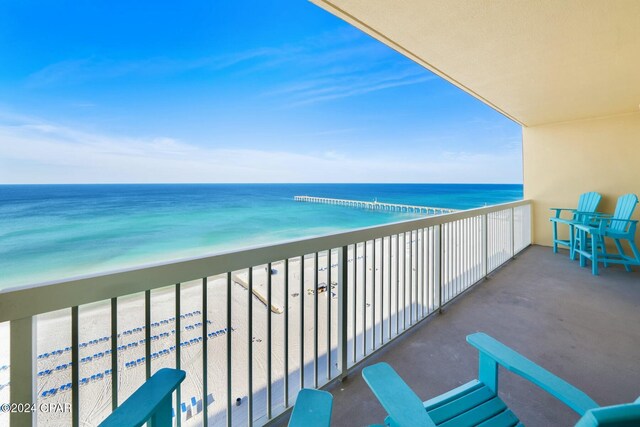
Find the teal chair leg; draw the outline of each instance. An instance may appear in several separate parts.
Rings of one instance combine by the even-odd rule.
[[[640,252],[637,247],[634,241],[633,240],[629,240],[629,243],[630,247],[635,259],[636,265],[640,265]]]
[[[598,243],[602,249],[603,253],[603,264],[606,269],[608,266],[607,258],[608,256],[606,249],[605,241],[603,236],[599,236],[598,241]]]
[[[571,260],[575,260],[575,248],[577,243],[576,240],[575,235],[576,233],[575,228],[573,224],[570,224],[569,228],[570,235],[569,237],[570,241],[570,245],[569,249],[570,253],[570,258]]]
[[[624,259],[625,257],[624,251],[621,244],[619,239],[614,239],[614,242],[621,258]],[[627,272],[631,272],[631,270],[630,266],[628,262],[624,262],[623,264]]]
[[[592,270],[592,274],[594,275],[598,275],[598,250],[597,236],[593,234],[591,236],[591,252]]]
[[[579,259],[580,263],[580,267],[585,267],[586,265],[586,261],[584,256],[582,252],[583,252],[584,248],[582,247],[586,239],[586,232],[582,230],[579,230],[579,242],[575,243],[579,245],[580,253],[580,255]]]
[[[556,222],[552,222],[553,228],[553,252],[556,253],[558,252],[557,235],[557,224]]]

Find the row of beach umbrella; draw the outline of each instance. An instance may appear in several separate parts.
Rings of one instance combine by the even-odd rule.
[[[39,359],[44,359],[71,351],[71,347],[69,346],[54,350],[40,354],[36,357]],[[110,340],[110,336],[106,336],[80,343],[78,347],[82,348],[108,341]],[[119,337],[123,335],[131,335],[145,330],[145,325],[129,329],[122,332],[117,335]],[[158,327],[175,321],[175,317],[171,317],[150,324],[153,327]],[[196,310],[191,312],[179,315],[182,319],[193,317],[201,314],[201,310]]]
[[[82,378],[79,382],[81,386],[88,384],[95,381],[104,379],[107,376],[111,375],[112,369],[108,369],[103,372],[100,372],[87,377]],[[48,397],[56,395],[59,391],[68,391],[71,387],[71,383],[66,383],[59,387],[55,387],[44,391],[41,393],[41,397]],[[168,355],[175,351],[176,346],[171,346],[167,349],[163,349],[150,355],[152,359],[156,359],[162,356]],[[145,362],[146,358],[145,356],[124,363],[126,368],[132,368],[141,365]],[[180,343],[180,347],[187,347],[202,341],[202,337],[197,337]],[[225,334],[228,330],[225,328],[207,334],[210,339]],[[71,363],[63,365],[66,369],[71,366]],[[37,374],[41,377],[40,373]]]
[[[37,373],[39,377],[50,375],[55,372],[68,369],[72,364],[72,362],[68,362],[57,366],[55,368],[42,370]],[[98,352],[90,356],[86,356],[80,359],[80,363],[87,363],[105,356],[111,354],[111,350],[107,350]],[[124,351],[128,349],[135,348],[145,343],[144,339],[132,342],[118,346],[117,351]],[[166,332],[156,335],[150,337],[152,342],[164,338],[168,337],[172,334],[175,334],[175,329],[170,332]],[[186,330],[195,329],[194,325],[202,325],[202,323],[200,322],[193,325],[187,325]],[[212,323],[209,320],[208,323]]]

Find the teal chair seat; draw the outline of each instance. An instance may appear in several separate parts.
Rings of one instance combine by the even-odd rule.
[[[515,426],[520,422],[517,417],[497,395],[494,391],[481,382],[474,380],[445,394],[424,402],[424,406],[428,416],[432,419],[436,426],[443,426],[450,427],[464,425],[476,425],[502,427]]]
[[[363,369],[362,373],[365,380],[389,416],[385,420],[386,425],[393,427],[461,427],[470,426],[493,427],[514,427],[523,425],[517,417],[498,396],[498,365],[528,380],[557,398],[582,417],[575,427],[618,426],[640,426],[640,399],[633,403],[602,408],[585,393],[509,348],[484,333],[477,333],[468,336],[467,341],[479,350],[479,378],[423,403],[388,363],[380,363]]]

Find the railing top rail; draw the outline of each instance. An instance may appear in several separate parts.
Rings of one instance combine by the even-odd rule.
[[[421,228],[429,227],[525,205],[531,204],[530,199],[512,202],[429,217],[364,228],[315,237],[192,258],[93,275],[35,284],[0,291],[0,322],[23,318],[52,311],[114,298],[212,276],[286,259],[353,244]]]

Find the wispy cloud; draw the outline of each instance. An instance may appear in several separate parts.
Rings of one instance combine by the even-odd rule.
[[[166,75],[201,69],[213,72],[235,67],[242,66],[241,72],[249,72],[271,68],[293,61],[306,63],[310,65],[318,63],[330,63],[342,57],[355,54],[359,51],[369,49],[365,47],[341,46],[355,39],[353,31],[339,31],[330,35],[326,33],[304,39],[296,43],[291,43],[279,46],[266,46],[230,53],[205,55],[193,58],[157,57],[129,59],[118,59],[96,56],[69,59],[50,64],[30,74],[26,79],[26,84],[31,87],[38,87],[62,84],[105,80],[128,76]],[[319,49],[320,55],[314,55],[314,49]],[[332,47],[342,47],[333,53]]]
[[[379,78],[359,79],[349,77],[343,78],[339,85],[315,87],[305,91],[300,91],[294,94],[294,101],[289,105],[292,107],[304,106],[326,101],[354,96],[396,87],[418,84],[426,82],[433,79],[433,76],[398,77],[393,75],[388,75]]]
[[[387,47],[361,36],[349,38],[333,38],[329,35],[323,35],[321,48],[312,41],[299,45],[296,54],[281,58],[282,61],[296,61],[296,66],[304,70],[298,75],[289,77],[287,81],[261,94],[265,96],[287,98],[289,107],[300,107],[333,100],[366,94],[372,92],[398,87],[419,84],[435,79],[433,74],[410,61],[398,61],[398,54]],[[268,62],[263,66],[272,64]]]
[[[520,182],[519,150],[505,150],[496,154],[453,152],[430,154],[422,147],[391,152],[364,152],[356,157],[338,149],[321,152],[303,148],[298,152],[262,149],[202,148],[165,136],[139,138],[98,134],[32,118],[0,115],[0,183],[79,183],[134,182],[250,182]]]
[[[51,64],[29,75],[26,80],[27,87],[38,87],[71,83],[77,84],[92,81],[100,81],[133,76],[159,76],[177,74],[200,69],[208,70],[213,72],[244,64],[251,61],[262,60],[283,54],[279,49],[262,48],[234,54],[211,56],[189,59],[166,58],[160,57],[130,60],[118,60],[94,57],[67,60]]]
[[[380,43],[374,42],[354,29],[345,28],[338,31],[323,33],[297,41],[277,46],[266,46],[224,54],[206,55],[195,58],[180,58],[158,57],[128,60],[94,57],[70,59],[51,64],[29,75],[26,80],[27,87],[37,87],[107,81],[127,77],[148,77],[172,75],[198,70],[209,72],[212,76],[241,77],[267,78],[274,83],[260,94],[265,97],[277,97],[287,107],[298,107],[350,97],[387,89],[424,83],[434,78],[432,74],[410,61],[398,62],[398,54]],[[287,70],[296,70],[292,74]]]

